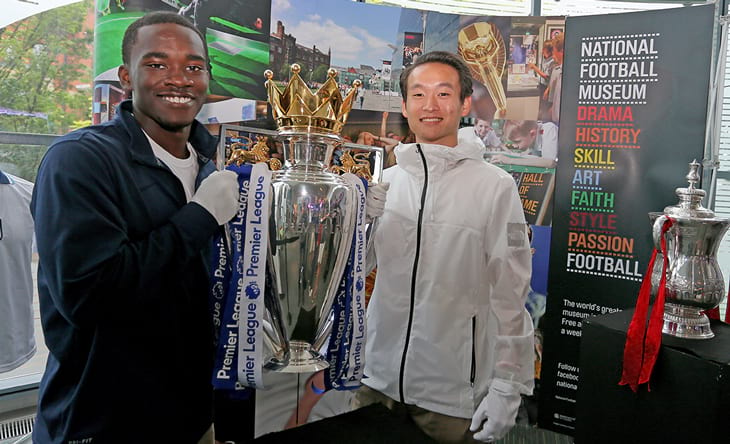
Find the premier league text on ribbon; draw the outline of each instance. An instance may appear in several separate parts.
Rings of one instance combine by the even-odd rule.
[[[230,236],[230,259],[226,247],[224,236],[218,236],[216,243],[218,257],[216,263],[216,267],[213,271],[214,288],[212,292],[214,316],[214,321],[222,307],[222,317],[216,324],[220,329],[217,344],[217,351],[213,377],[213,384],[216,389],[239,390],[243,388],[238,382],[236,377],[237,371],[237,360],[236,351],[238,347],[240,310],[241,298],[238,289],[242,283],[243,263],[243,228],[246,223],[246,213],[248,202],[248,191],[251,165],[227,167],[238,174],[239,190],[238,210],[236,215],[227,225]],[[218,287],[224,292],[224,299],[219,302]]]
[[[266,197],[266,193],[263,188],[264,177],[258,177],[255,194],[255,206],[253,210],[253,216],[248,223],[253,225],[253,234],[252,238],[249,242],[251,245],[251,261],[245,272],[245,277],[257,277],[259,272],[259,265],[261,262],[261,256],[262,230],[256,226],[262,226],[262,211],[263,201]]]
[[[236,371],[235,365],[236,351],[238,344],[238,323],[240,316],[240,308],[241,296],[237,290],[242,283],[241,272],[242,259],[241,254],[241,248],[243,236],[242,226],[245,226],[249,184],[248,173],[238,173],[244,176],[239,178],[239,207],[236,215],[229,225],[234,268],[233,273],[233,278],[227,277],[236,283],[229,297],[235,295],[233,303],[224,317],[226,323],[218,347],[222,347],[223,353],[219,360],[219,365],[215,375],[218,380],[236,381],[232,378]],[[220,266],[224,261],[219,259],[219,266],[214,272],[214,279],[226,279],[225,272]],[[223,255],[225,251],[221,250],[218,255]],[[221,249],[225,244],[221,243]]]
[[[365,238],[364,221],[366,201],[366,193],[362,181],[356,180],[356,188],[358,192],[358,204],[356,234],[357,237],[356,246],[355,286],[354,291],[355,300],[353,305],[353,314],[352,319],[357,323],[353,351],[351,354],[351,360],[352,370],[348,382],[359,383],[361,376],[363,365],[363,353],[364,341],[366,333],[365,322],[365,311],[363,305],[363,295],[365,272],[364,268],[365,262]]]
[[[239,332],[244,338],[239,348],[238,371],[239,379],[246,386],[258,388],[262,388],[262,361],[261,320],[263,316],[263,304],[259,298],[263,296],[265,277],[268,229],[268,199],[270,176],[269,168],[264,164],[258,164],[253,167],[251,182],[254,186],[253,193],[249,196],[246,223],[246,245],[243,261],[244,270],[241,284],[239,288],[239,295],[245,294],[246,300],[246,316],[245,323],[239,322]]]
[[[357,388],[360,384],[364,362],[364,346],[366,333],[364,304],[365,256],[365,233],[364,220],[366,199],[365,194],[365,187],[362,180],[350,173],[341,176],[350,183],[355,190],[356,203],[355,228],[350,246],[350,254],[333,305],[333,327],[327,351],[329,367],[325,373],[325,385],[327,389],[334,388],[340,390]]]
[[[251,227],[252,237],[249,241],[250,260],[245,271],[245,277],[254,279],[258,276],[261,257],[261,247],[262,231],[260,227],[262,223],[262,201],[266,195],[263,189],[263,184],[264,178],[260,176],[257,180],[254,201],[253,217],[247,222]],[[247,305],[246,330],[246,338],[245,342],[242,346],[242,350],[246,355],[245,367],[246,381],[248,384],[253,385],[255,381],[255,373],[254,369],[255,361],[254,355],[257,350],[256,340],[257,330],[260,324],[257,318],[256,307],[257,309],[257,299],[260,294],[260,288],[254,286],[249,290],[248,285],[245,290],[247,298],[251,301]],[[242,284],[239,290],[244,291],[244,287]]]
[[[215,248],[214,259],[216,266],[213,272],[213,284],[211,288],[213,319],[214,328],[217,333],[221,325],[221,319],[223,315],[223,305],[225,304],[226,282],[225,281],[229,265],[229,259],[226,253],[226,246],[223,238],[219,237],[214,244]]]

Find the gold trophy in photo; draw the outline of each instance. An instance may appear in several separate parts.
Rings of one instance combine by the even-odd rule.
[[[496,108],[495,118],[504,118],[507,110],[507,102],[502,80],[506,64],[506,48],[503,38],[496,25],[486,22],[476,22],[460,30],[458,34],[458,52],[469,68],[473,78],[484,84]]]

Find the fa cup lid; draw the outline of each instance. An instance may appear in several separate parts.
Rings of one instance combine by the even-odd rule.
[[[678,188],[674,191],[679,198],[679,205],[669,206],[665,207],[664,212],[667,216],[694,219],[710,219],[715,218],[714,212],[707,208],[703,207],[701,201],[706,195],[705,191],[697,187],[697,184],[700,180],[699,169],[700,165],[695,158],[689,165],[689,173],[685,176],[689,185],[685,188]]]

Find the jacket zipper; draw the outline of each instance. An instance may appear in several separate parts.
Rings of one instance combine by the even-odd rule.
[[[399,388],[400,402],[405,404],[404,389],[404,384],[403,384],[407,352],[409,347],[410,337],[412,328],[415,299],[415,292],[417,272],[419,260],[422,229],[422,223],[428,185],[428,169],[425,157],[419,144],[416,144],[417,151],[420,155],[423,163],[424,171],[424,183],[421,195],[419,212],[417,222],[417,238],[413,269],[412,273],[410,299],[409,315],[405,341],[401,361],[399,379]]]
[[[472,334],[472,339],[471,360],[470,379],[470,383],[472,387],[474,386],[476,371],[476,316],[473,316],[471,320]]]

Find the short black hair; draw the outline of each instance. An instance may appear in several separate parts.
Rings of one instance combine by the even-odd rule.
[[[413,70],[419,66],[428,63],[441,63],[453,67],[457,72],[459,76],[460,88],[460,99],[463,104],[465,98],[471,96],[473,92],[471,72],[462,59],[452,53],[444,51],[432,51],[418,57],[415,62],[402,71],[400,77],[400,85],[403,101],[407,101],[407,84],[408,78]]]
[[[130,61],[130,55],[132,46],[136,43],[139,29],[147,25],[164,24],[176,24],[192,30],[200,37],[205,53],[206,63],[210,68],[210,64],[206,39],[199,29],[189,20],[185,17],[174,12],[168,11],[156,11],[144,15],[132,23],[125,32],[122,43],[122,57],[124,65],[128,65]]]

